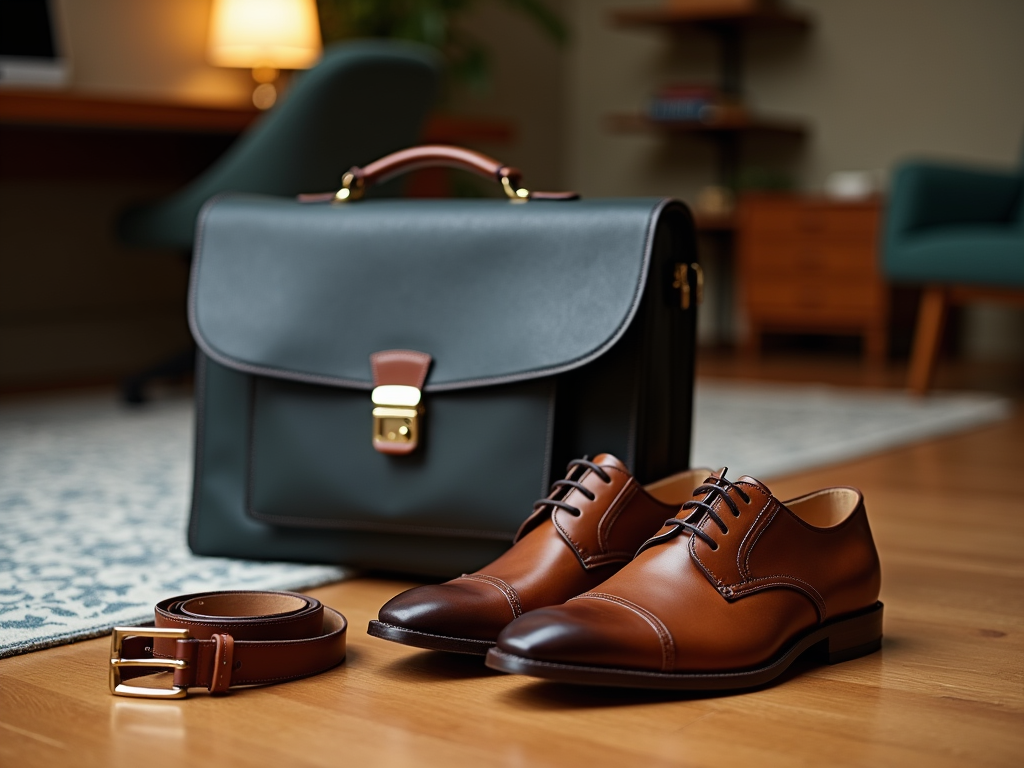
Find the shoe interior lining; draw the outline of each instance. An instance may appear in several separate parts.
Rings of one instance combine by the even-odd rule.
[[[672,475],[645,486],[644,489],[648,494],[661,503],[679,506],[692,499],[694,489],[700,485],[713,472],[705,469],[689,470]]]
[[[830,488],[785,502],[785,506],[809,525],[820,528],[829,528],[844,522],[859,504],[860,494],[852,488]]]

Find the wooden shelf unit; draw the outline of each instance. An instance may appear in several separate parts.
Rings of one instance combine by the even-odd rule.
[[[807,133],[807,127],[803,122],[791,119],[766,117],[755,115],[733,115],[711,121],[680,121],[656,120],[642,114],[619,113],[610,115],[608,119],[612,129],[618,132],[635,132],[658,131],[669,133],[771,133],[802,137]]]
[[[724,27],[740,27],[748,29],[770,29],[803,30],[811,27],[811,20],[808,14],[782,7],[764,7],[754,10],[721,11],[708,9],[689,9],[668,6],[661,8],[637,9],[626,9],[612,12],[613,23],[621,27],[656,27],[683,28],[687,27],[712,29]]]
[[[694,30],[712,34],[718,41],[720,54],[719,67],[719,86],[722,94],[738,104],[743,104],[743,38],[745,33],[774,31],[798,33],[811,29],[812,19],[808,14],[779,5],[766,4],[747,10],[712,9],[710,5],[688,9],[667,5],[646,9],[624,9],[612,12],[612,23],[619,27],[657,29],[675,32]],[[800,138],[808,132],[807,126],[799,120],[744,114],[730,110],[719,120],[710,122],[690,121],[656,121],[643,114],[616,114],[608,116],[612,130],[625,132],[640,131],[658,131],[671,135],[711,135],[718,143],[719,168],[718,183],[736,190],[739,172],[740,136],[754,134],[772,134]]]

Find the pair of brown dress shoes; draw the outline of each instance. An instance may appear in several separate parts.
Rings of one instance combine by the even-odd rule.
[[[574,460],[519,530],[512,548],[486,567],[443,584],[420,586],[402,593],[384,605],[367,631],[373,636],[421,648],[485,655],[487,666],[507,672],[574,683],[687,690],[736,689],[761,685],[781,675],[799,655],[812,648],[831,664],[869,653],[881,646],[883,604],[878,602],[881,569],[859,490],[833,487],[780,503],[763,484],[748,476],[728,481],[725,471],[689,470],[643,488],[614,456],[603,454],[592,460]]]

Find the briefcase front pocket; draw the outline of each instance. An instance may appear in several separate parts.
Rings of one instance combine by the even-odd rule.
[[[261,378],[254,382],[247,512],[252,518],[278,526],[478,538],[509,542],[535,500],[546,495],[549,480],[554,409],[554,381],[545,379],[455,393],[440,393],[427,397],[422,418],[423,442],[409,456],[392,456],[373,449],[370,438],[370,404],[365,392]]]

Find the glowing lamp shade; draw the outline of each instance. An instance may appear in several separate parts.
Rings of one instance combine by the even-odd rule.
[[[305,69],[313,65],[320,56],[322,48],[315,0],[213,0],[208,45],[208,58],[215,66],[252,68],[255,79],[261,84],[254,93],[253,102],[260,108],[268,108],[277,99],[273,83],[278,69]]]

